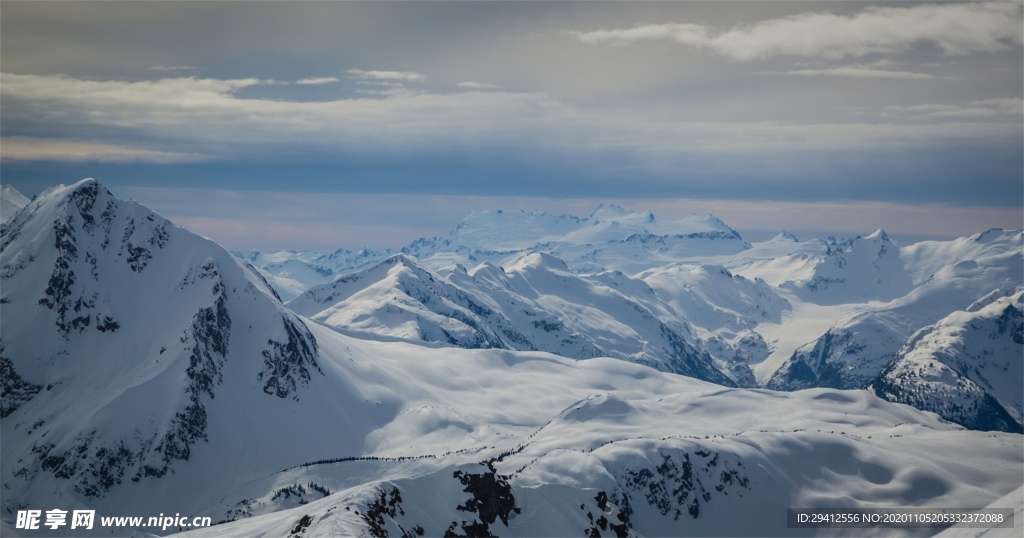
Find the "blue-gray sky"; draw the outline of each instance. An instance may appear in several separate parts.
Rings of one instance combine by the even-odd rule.
[[[21,2],[0,2],[0,180],[31,196],[52,185],[94,176],[120,196],[136,198],[170,218],[231,248],[319,248],[400,246],[417,237],[445,233],[469,210],[499,208],[585,214],[601,200],[669,218],[711,211],[752,239],[783,228],[806,233],[866,233],[880,227],[908,238],[964,236],[991,227],[1024,227],[1024,88],[1021,2],[940,3],[792,2]]]

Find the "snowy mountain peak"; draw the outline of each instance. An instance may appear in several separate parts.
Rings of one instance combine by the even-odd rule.
[[[913,284],[902,258],[900,247],[891,241],[885,231],[880,229],[865,237],[857,237],[850,240],[831,242],[824,258],[814,267],[812,276],[788,284],[804,294],[807,299],[820,304],[832,304],[844,302],[858,302],[868,300],[891,300],[910,292]]]
[[[700,215],[695,213],[688,219],[697,220],[703,220],[720,228],[732,230],[725,222],[716,216],[710,213],[704,215]]]
[[[787,241],[795,243],[799,243],[799,239],[793,234],[784,230],[774,237],[771,241]]]
[[[647,223],[649,224],[657,222],[653,213],[649,211],[641,213],[633,212],[615,204],[601,203],[590,215],[587,219],[592,226],[604,221],[611,221],[623,223],[627,222]]]
[[[632,215],[633,213],[618,205],[601,202],[598,206],[590,215],[589,219],[602,220],[615,220],[615,219]]]
[[[19,210],[29,204],[29,199],[23,195],[13,187],[9,185],[3,185],[0,189],[0,222],[7,221]]]
[[[298,402],[320,372],[318,345],[306,326],[274,297],[267,283],[217,244],[181,229],[138,203],[121,201],[92,179],[45,191],[0,230],[3,277],[2,341],[0,350],[4,375],[21,380],[21,387],[47,387],[51,390],[21,390],[11,395],[6,379],[3,394],[4,462],[17,461],[19,467],[4,465],[4,484],[34,480],[44,490],[101,498],[120,483],[163,477],[196,455],[209,438],[208,426],[238,412],[237,406],[258,405],[267,398]],[[28,426],[46,423],[46,429]]]
[[[403,253],[398,253],[387,258],[380,264],[390,266],[401,265],[407,267],[421,267],[417,259]]]
[[[877,229],[876,231],[870,234],[862,239],[869,239],[873,241],[883,242],[888,243],[892,242],[888,235],[884,229]]]

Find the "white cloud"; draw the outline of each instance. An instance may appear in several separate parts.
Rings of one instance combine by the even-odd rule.
[[[56,161],[79,162],[132,162],[173,163],[199,161],[209,158],[205,155],[190,153],[182,153],[135,148],[112,144],[27,137],[2,137],[0,141],[0,161]]]
[[[785,72],[784,74],[803,76],[828,76],[850,78],[868,78],[914,80],[934,80],[940,78],[932,74],[903,71],[896,71],[877,69],[866,66],[843,66],[843,67],[820,69],[804,69]]]
[[[995,119],[1009,119],[1024,114],[1024,100],[1013,98],[996,98],[998,99],[977,100],[962,104],[927,104],[903,106],[893,106],[885,108],[883,115],[894,117],[905,117],[920,120],[972,120]]]
[[[354,92],[361,95],[384,97],[392,97],[411,96],[425,94],[428,92],[410,89],[400,84],[392,86],[391,85],[381,86],[376,89],[359,89]]]
[[[312,77],[308,78],[305,78],[297,81],[293,84],[302,85],[317,85],[335,83],[339,82],[339,79],[332,77]]]
[[[352,78],[360,80],[385,81],[421,81],[427,78],[425,75],[415,72],[409,71],[375,71],[377,70],[368,71],[357,69],[350,69],[345,72]]]
[[[373,88],[356,90],[358,94],[370,96],[387,97],[411,96],[426,93],[422,91],[409,89],[406,85],[407,82],[417,82],[426,80],[426,75],[410,71],[367,71],[356,69],[350,69],[345,72],[350,79],[355,79],[357,84]]]
[[[710,42],[709,33],[710,29],[702,25],[682,23],[666,23],[645,25],[627,29],[615,29],[607,30],[603,29],[589,32],[570,31],[569,33],[581,41],[592,44],[600,44],[623,45],[638,41],[669,39],[688,46],[707,46]]]
[[[148,70],[155,71],[179,71],[196,70],[198,67],[184,65],[178,66],[157,65],[148,68]]]
[[[477,82],[471,81],[466,81],[458,83],[457,87],[468,89],[494,89],[498,88],[498,86],[491,84]]]
[[[992,108],[1008,114],[1020,114],[1024,113],[1024,99],[1016,98],[996,98],[991,99],[971,101],[969,104],[973,106],[979,106]]]
[[[859,13],[849,16],[826,13],[804,13],[787,17],[762,21],[749,25],[718,31],[703,25],[670,23],[645,25],[632,28],[569,33],[581,41],[593,44],[612,44],[619,45],[654,39],[670,40],[689,46],[711,50],[721,55],[742,61],[778,56],[791,56],[837,60],[846,57],[860,57],[875,53],[900,53],[919,43],[930,43],[949,55],[964,55],[973,53],[998,51],[1022,44],[1022,11],[1020,3],[1004,2],[926,5],[907,7],[870,7]]]

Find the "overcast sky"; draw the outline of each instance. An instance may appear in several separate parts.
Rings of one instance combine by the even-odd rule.
[[[0,2],[0,180],[30,196],[56,184],[94,176],[121,197],[137,199],[180,224],[234,249],[400,247],[414,238],[447,233],[469,210],[503,208],[587,215],[600,200],[670,218],[711,211],[752,240],[782,229],[803,233],[865,234],[883,226],[899,240],[966,235],[992,227],[1024,227],[1024,88],[1021,2],[940,3],[778,2],[23,2]]]

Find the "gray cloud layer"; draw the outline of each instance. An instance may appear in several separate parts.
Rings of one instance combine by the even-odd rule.
[[[210,142],[219,141],[230,147],[222,157],[234,157],[248,144],[282,146],[315,143],[368,150],[374,147],[400,148],[420,144],[425,136],[440,144],[538,146],[583,152],[611,148],[624,148],[650,156],[684,153],[755,153],[774,151],[864,150],[899,147],[924,147],[936,143],[987,144],[1016,134],[1021,118],[1019,100],[1009,99],[951,105],[940,111],[960,120],[939,125],[885,121],[799,123],[787,122],[641,122],[610,118],[583,111],[546,94],[501,92],[402,93],[376,98],[353,98],[313,102],[250,98],[240,95],[247,89],[277,82],[258,79],[171,78],[139,82],[86,80],[64,76],[5,74],[0,93],[11,107],[67,127],[113,127],[177,145],[196,142],[196,151]],[[423,80],[421,73],[378,72],[367,76],[374,80]],[[5,159],[18,157],[17,152],[28,149],[28,138],[21,145],[3,148]],[[982,115],[961,112],[970,109],[987,111]],[[905,110],[895,106],[885,112]],[[935,114],[910,117],[941,117]]]
[[[870,4],[859,2],[612,2],[591,3],[471,2],[85,2],[0,3],[0,123],[0,162],[5,182],[44,185],[90,175],[127,185],[139,177],[171,185],[417,195],[564,197],[584,192],[595,198],[652,197],[842,201],[1015,205],[1022,198],[1024,59],[1021,3]]]

